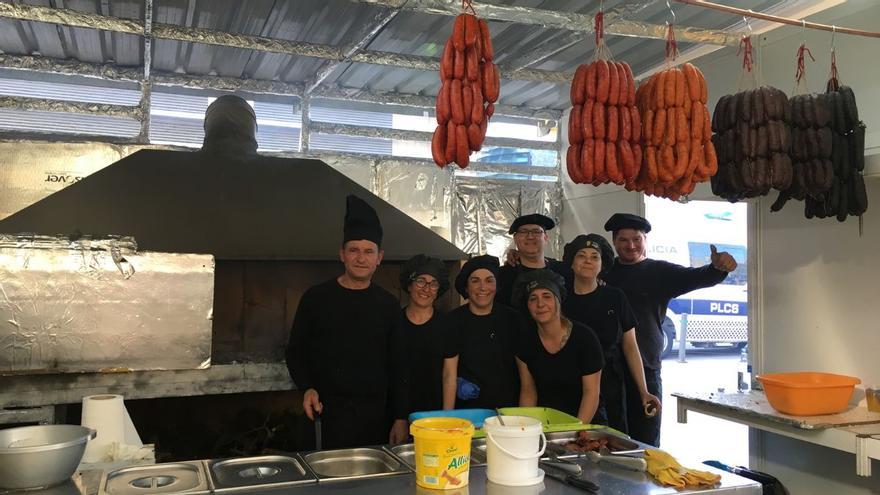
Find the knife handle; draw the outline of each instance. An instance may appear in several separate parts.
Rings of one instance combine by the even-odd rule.
[[[599,490],[599,486],[591,481],[572,475],[568,475],[566,478],[566,482],[570,485],[584,490],[590,492],[597,493]]]

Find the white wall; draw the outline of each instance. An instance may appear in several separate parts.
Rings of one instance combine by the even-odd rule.
[[[868,179],[869,212],[864,216],[863,235],[859,235],[859,221],[853,218],[842,224],[834,220],[805,220],[801,203],[790,204],[780,213],[769,212],[774,195],[755,203],[759,216],[760,256],[763,269],[763,326],[757,332],[763,362],[754,363],[757,372],[808,370],[836,372],[860,377],[867,384],[880,382],[880,320],[875,316],[876,299],[880,289],[880,214],[880,176]],[[760,434],[752,453],[758,461],[755,467],[780,477],[793,494],[834,493],[838,495],[880,493],[880,463],[874,461],[872,478],[861,478],[856,475],[854,455],[770,434]],[[861,116],[868,126],[870,153],[880,153],[880,60],[880,40],[836,35],[838,65],[842,81],[855,89]],[[805,37],[817,62],[806,62],[809,90],[823,91],[830,63],[830,33],[785,27],[767,34],[762,53],[764,82],[791,93],[797,47]],[[710,107],[722,95],[735,92],[739,65],[734,49],[719,51],[696,62],[706,75],[710,90]],[[809,20],[871,30],[880,28],[880,2],[856,0],[816,16]],[[871,156],[875,170],[880,156]]]

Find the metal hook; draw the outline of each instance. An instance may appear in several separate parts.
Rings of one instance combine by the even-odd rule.
[[[803,42],[806,43],[806,23],[805,19],[801,19],[802,23],[802,34]]]
[[[667,25],[668,24],[676,25],[676,15],[669,1],[670,0],[666,0],[666,5],[670,13],[672,18],[672,22],[671,23],[667,21]]]
[[[835,39],[836,29],[836,25],[832,25],[832,29],[831,46],[831,51],[833,52],[835,49]]]
[[[747,16],[743,16],[743,21],[748,30],[748,36],[751,36],[753,31],[749,20]]]

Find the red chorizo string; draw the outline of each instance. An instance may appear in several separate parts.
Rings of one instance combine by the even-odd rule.
[[[815,59],[812,55],[810,50],[806,47],[806,43],[802,43],[798,49],[797,54],[797,59],[796,82],[798,84],[806,77],[805,64],[805,54],[809,56],[811,60],[815,62]]]
[[[673,24],[667,23],[668,28],[667,33],[666,40],[665,55],[667,60],[674,61],[677,57],[679,53],[678,52],[677,42],[675,38],[674,29]]]
[[[832,47],[831,54],[831,66],[829,80],[828,84],[829,88],[833,91],[837,91],[839,88],[839,75],[837,66],[836,61],[836,51]]]
[[[468,12],[474,15],[476,15],[475,11],[472,5],[472,0],[462,0],[462,4],[461,9],[462,13],[468,13]]]
[[[741,56],[739,55],[742,54],[743,60],[742,66],[747,72],[751,72],[753,67],[753,46],[751,40],[751,36],[743,36],[738,49],[737,56]]]
[[[595,43],[597,47],[604,37],[604,12],[600,10],[596,15],[594,21]]]

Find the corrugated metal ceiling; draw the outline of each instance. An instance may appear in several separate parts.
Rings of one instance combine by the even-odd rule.
[[[363,36],[365,25],[386,8],[345,0],[154,0],[154,22],[226,31],[289,40],[343,46],[356,42]],[[312,78],[325,61],[319,59],[158,39],[153,42],[153,69],[168,72],[302,82]],[[143,40],[138,36],[35,22],[0,19],[0,50],[9,54],[69,58],[95,63],[111,62],[126,66],[142,65]],[[594,44],[591,34],[573,40],[570,31],[506,22],[490,21],[498,62],[556,71],[570,71],[593,55]],[[368,50],[437,57],[452,28],[453,17],[404,11],[398,14],[367,46]],[[358,63],[341,63],[324,82],[349,87],[423,95],[435,95],[439,85],[437,73]],[[524,81],[504,81],[501,99],[502,104],[561,109],[568,108],[568,86]],[[136,0],[28,0],[23,3],[133,19],[144,19],[144,2]],[[637,74],[662,60],[664,44],[661,40],[610,36],[607,42],[616,59],[629,62]],[[630,19],[661,25],[671,17],[664,1],[605,1],[606,10],[615,11]],[[683,26],[722,29],[739,21],[729,15],[674,3],[677,22]],[[592,15],[598,8],[599,1],[549,0],[491,0],[496,3]],[[779,0],[737,0],[735,6],[761,11],[775,5]]]

